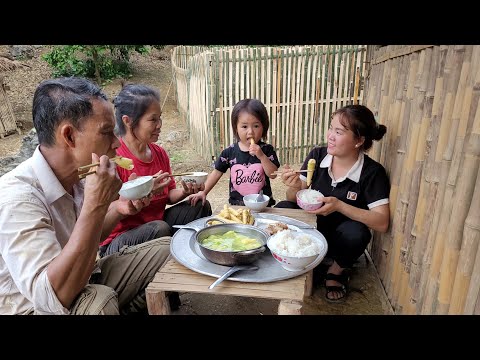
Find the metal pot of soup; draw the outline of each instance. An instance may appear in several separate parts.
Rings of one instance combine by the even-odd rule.
[[[231,266],[249,264],[255,261],[266,249],[266,243],[269,236],[266,232],[250,225],[238,224],[220,224],[207,227],[200,230],[196,233],[196,241],[203,255],[211,262],[222,265]]]

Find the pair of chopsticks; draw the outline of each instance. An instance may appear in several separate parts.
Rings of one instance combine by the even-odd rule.
[[[193,172],[187,172],[183,173],[179,173],[168,175],[171,177],[180,176],[184,176],[193,175]],[[79,175],[79,178],[82,179],[91,174],[95,173],[96,171],[97,170],[93,170]],[[89,165],[85,165],[88,167],[89,166],[97,166],[100,164],[93,164]],[[153,178],[159,177],[158,176],[158,175],[154,175]]]
[[[274,172],[271,175],[271,176],[276,175],[281,175],[285,172],[283,171],[278,171],[278,170]],[[294,171],[294,173],[305,173],[309,172],[309,170],[308,170],[298,170]],[[311,171],[313,170],[310,170],[310,172]]]
[[[176,173],[168,175],[171,177],[180,176],[186,176],[193,175],[193,172],[185,172],[183,173]],[[153,175],[153,178],[155,178],[159,176],[160,175]]]
[[[77,169],[78,172],[82,172],[82,171],[90,169],[92,167],[99,166],[100,164],[100,162],[95,162],[97,163],[94,163],[82,166]],[[91,174],[93,174],[97,171],[96,170],[92,170],[81,174],[79,174],[79,179],[82,179]],[[110,161],[114,161],[117,159],[121,158],[121,156],[115,156],[109,159]]]

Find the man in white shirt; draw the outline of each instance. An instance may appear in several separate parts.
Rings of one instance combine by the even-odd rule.
[[[134,201],[118,198],[118,191],[122,184],[116,173],[115,164],[108,159],[114,156],[119,143],[114,133],[115,120],[112,105],[100,88],[88,80],[80,78],[65,78],[43,81],[36,90],[33,101],[33,121],[39,140],[39,145],[31,158],[0,178],[0,314],[114,314],[144,311],[146,306],[144,289],[169,255],[170,236],[157,239],[121,250],[120,252],[96,261],[99,243],[106,238],[120,219],[136,213],[149,204],[149,197]],[[95,173],[79,181],[78,167],[99,161]]]

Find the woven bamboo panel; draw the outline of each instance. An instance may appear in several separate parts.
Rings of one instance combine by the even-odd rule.
[[[234,142],[233,132],[230,123],[231,111],[236,103],[245,98],[257,98],[265,104],[270,116],[270,126],[266,141],[275,147],[282,163],[300,163],[314,146],[324,143],[331,114],[338,108],[362,99],[365,64],[366,47],[357,45],[352,46],[317,45],[311,46],[277,47],[249,47],[245,46],[223,47],[198,47],[180,46],[173,49],[172,62],[176,80],[178,109],[189,126],[192,144],[207,161],[211,161],[211,156],[217,156],[221,150]]]
[[[458,45],[440,46],[425,45],[407,46],[383,46],[367,53],[367,61],[370,66],[366,69],[365,104],[374,111],[378,121],[387,126],[387,135],[375,145],[369,154],[385,166],[391,180],[390,206],[392,218],[390,229],[386,234],[375,234],[370,250],[389,299],[397,314],[473,314],[479,312],[480,274],[480,253],[477,248],[480,241],[480,102],[480,46],[463,46]]]

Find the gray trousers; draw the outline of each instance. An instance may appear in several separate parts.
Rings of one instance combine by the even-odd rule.
[[[184,225],[197,219],[212,215],[211,205],[207,200],[204,206],[200,201],[192,207],[188,202],[183,201],[165,210],[164,216],[164,220],[157,220],[146,223],[123,233],[114,238],[111,243],[105,246],[101,246],[99,250],[100,257],[102,257],[116,253],[125,246],[131,246],[139,244],[149,240],[159,238],[165,236],[171,236],[179,229],[173,229],[172,225]]]
[[[93,274],[89,283],[73,302],[70,314],[75,315],[113,315],[146,312],[145,289],[152,279],[157,271],[167,259],[170,253],[170,236],[152,240],[133,246],[126,246],[118,252],[100,259],[96,262],[102,272]]]

